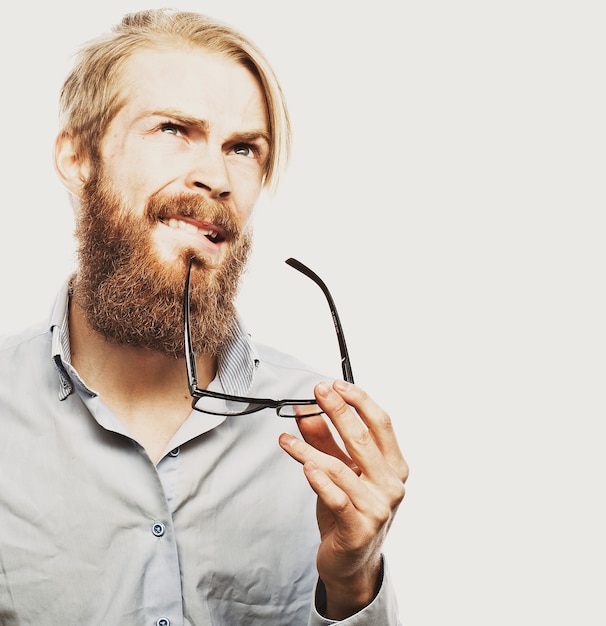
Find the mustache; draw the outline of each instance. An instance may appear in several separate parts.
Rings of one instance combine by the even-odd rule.
[[[160,194],[154,194],[148,201],[146,207],[146,215],[150,221],[154,222],[158,220],[176,216],[180,216],[215,225],[221,228],[226,239],[238,239],[242,234],[242,230],[228,207],[223,203],[212,199],[190,194],[183,193],[174,195]]]

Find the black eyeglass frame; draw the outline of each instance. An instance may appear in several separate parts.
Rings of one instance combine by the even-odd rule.
[[[190,315],[190,280],[193,261],[193,257],[189,262],[185,284],[183,303],[184,319],[184,337],[185,357],[189,391],[192,398],[192,408],[201,412],[214,415],[237,416],[251,414],[267,408],[275,409],[279,417],[296,417],[296,415],[285,415],[280,411],[283,407],[300,405],[305,406],[318,404],[315,399],[286,399],[276,400],[268,398],[256,398],[231,395],[199,388],[197,382],[197,376],[196,359],[192,345]],[[307,276],[319,286],[327,299],[338,341],[340,352],[343,377],[345,381],[353,383],[354,379],[347,347],[340,319],[332,296],[323,280],[312,270],[296,259],[290,258],[284,261],[290,266]],[[217,413],[209,411],[196,407],[197,402],[202,396],[227,401],[238,402],[248,405],[247,409],[233,414]],[[322,410],[309,414],[301,415],[301,417],[308,417],[321,414]]]

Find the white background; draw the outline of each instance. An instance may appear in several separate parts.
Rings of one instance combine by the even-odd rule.
[[[201,10],[235,25],[258,42],[274,62],[290,103],[295,133],[294,159],[278,195],[262,200],[257,212],[256,249],[240,302],[249,326],[260,337],[322,364],[338,358],[325,303],[303,277],[282,263],[294,255],[321,274],[333,291],[348,338],[356,380],[391,412],[411,468],[407,494],[390,535],[388,551],[406,625],[602,625],[606,623],[604,374],[606,354],[604,275],[605,58],[603,2],[576,0],[374,2],[246,0],[181,1],[179,8]],[[164,4],[155,2],[58,0],[54,2],[14,3],[4,9],[1,47],[3,132],[0,333],[46,316],[56,289],[73,264],[71,209],[52,169],[51,149],[56,127],[56,96],[78,44],[108,29],[127,11]]]

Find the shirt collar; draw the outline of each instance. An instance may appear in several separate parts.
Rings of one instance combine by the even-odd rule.
[[[246,395],[252,387],[254,374],[259,362],[251,337],[238,316],[234,322],[234,329],[218,360],[218,369],[216,379],[224,393],[232,395]],[[50,318],[50,328],[52,335],[52,357],[59,376],[59,399],[64,401],[74,390],[74,385],[80,386],[91,395],[97,395],[88,388],[71,365],[71,356],[69,332],[69,302],[70,296],[69,281],[65,281],[56,299]]]

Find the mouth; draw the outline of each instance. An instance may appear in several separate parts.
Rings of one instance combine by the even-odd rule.
[[[195,235],[203,236],[211,242],[215,244],[222,243],[226,238],[226,234],[222,228],[216,225],[183,217],[166,217],[158,219],[160,222],[173,229],[182,230]]]

